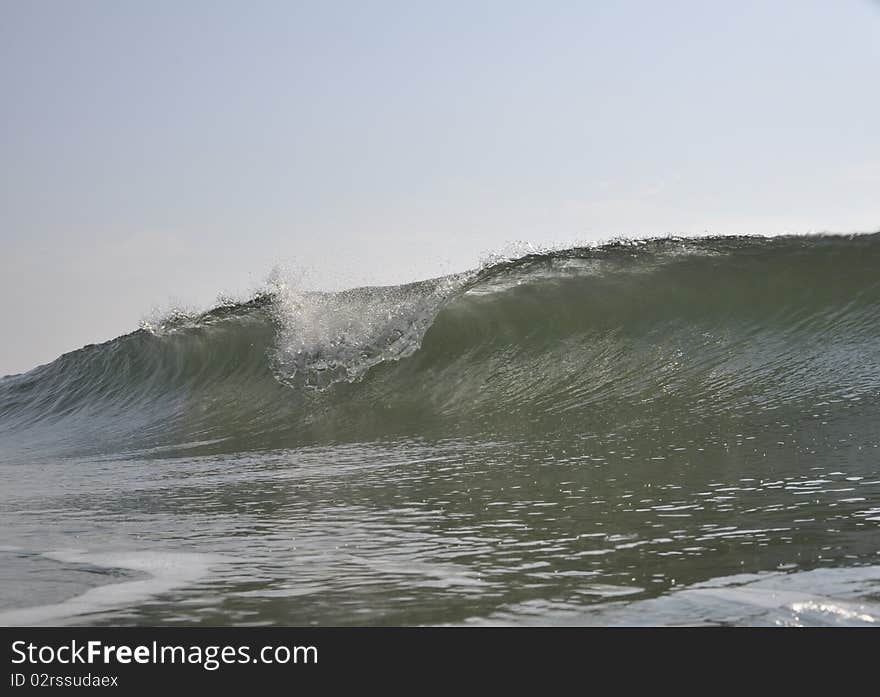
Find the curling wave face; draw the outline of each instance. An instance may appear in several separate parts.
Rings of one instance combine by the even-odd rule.
[[[686,429],[689,423],[726,420],[827,402],[838,411],[857,404],[876,409],[880,384],[880,234],[854,237],[719,238],[650,240],[529,255],[470,272],[396,287],[354,289],[339,293],[301,293],[281,286],[242,304],[222,306],[198,316],[176,317],[100,345],[88,346],[24,374],[0,379],[0,448],[96,454],[157,449],[221,452],[400,437],[454,437],[478,434],[538,437],[615,431],[629,427]]]

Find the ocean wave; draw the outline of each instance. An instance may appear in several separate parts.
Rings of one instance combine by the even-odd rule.
[[[378,439],[403,435],[432,437],[529,432],[532,437],[549,437],[572,427],[602,429],[651,420],[682,424],[701,418],[775,409],[783,405],[877,401],[880,384],[880,234],[848,237],[739,237],[645,240],[504,257],[473,271],[400,286],[360,288],[337,293],[308,293],[279,284],[243,303],[225,303],[205,313],[170,315],[105,344],[87,346],[24,374],[0,379],[0,452],[32,451],[110,453],[201,443],[215,451],[292,446],[302,443]]]

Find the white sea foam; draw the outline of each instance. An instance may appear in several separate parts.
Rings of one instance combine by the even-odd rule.
[[[420,347],[422,338],[442,305],[463,286],[472,274],[459,274],[410,285],[354,289],[337,293],[307,292],[279,277],[272,280],[276,321],[278,325],[277,348],[274,363],[277,377],[284,382],[319,389],[323,389],[336,382],[358,380],[373,366],[388,360],[397,360],[412,354]]]
[[[222,561],[220,556],[196,553],[141,551],[106,553],[94,553],[77,550],[63,550],[46,553],[45,557],[66,564],[79,564],[106,568],[124,569],[148,574],[149,578],[142,578],[97,586],[75,597],[56,603],[10,610],[0,612],[0,626],[24,626],[77,624],[77,619],[83,616],[133,605],[155,596],[190,584],[206,576],[211,568]]]

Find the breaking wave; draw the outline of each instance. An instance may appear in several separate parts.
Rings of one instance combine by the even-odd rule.
[[[782,407],[877,404],[880,378],[880,234],[848,237],[739,237],[647,240],[532,254],[498,261],[478,270],[400,286],[360,288],[337,293],[302,292],[279,284],[243,303],[224,304],[202,314],[169,317],[104,344],[87,346],[24,374],[0,379],[0,454],[44,451],[83,454],[194,450],[219,452],[406,436],[446,438],[525,434],[534,440],[562,433],[615,430],[633,424],[685,426],[695,420],[737,418]]]

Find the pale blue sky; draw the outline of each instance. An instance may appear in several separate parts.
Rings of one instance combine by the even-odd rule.
[[[276,262],[304,270],[312,288],[400,282],[476,266],[481,256],[519,239],[542,245],[637,235],[723,233],[846,232],[880,230],[880,4],[866,0],[810,0],[625,2],[160,2],[0,0],[0,327],[0,374],[24,370],[72,349],[132,330],[153,307],[210,305],[219,292],[241,293],[260,285]]]

